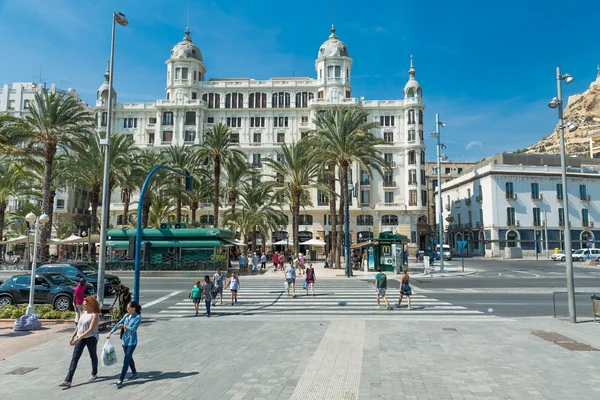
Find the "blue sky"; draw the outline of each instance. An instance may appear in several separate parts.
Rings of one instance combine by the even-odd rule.
[[[368,99],[400,99],[406,82],[410,55],[414,56],[417,78],[424,89],[426,133],[433,130],[436,111],[446,125],[442,132],[448,158],[458,161],[475,161],[496,153],[525,147],[552,132],[556,123],[556,112],[545,105],[556,93],[555,68],[559,65],[577,79],[564,90],[566,96],[584,91],[596,77],[600,56],[597,25],[594,19],[600,12],[600,2],[592,0],[557,1],[553,0],[461,1],[434,1],[382,0],[372,3],[354,0],[337,1],[335,19],[338,36],[347,44],[353,61],[353,96]],[[74,87],[90,105],[102,80],[110,48],[111,11],[119,10],[127,15],[131,25],[118,28],[115,71],[115,85],[120,101],[152,101],[165,97],[166,61],[173,45],[182,39],[186,24],[186,0],[114,0],[92,1],[56,0],[0,0],[0,35],[3,39],[0,67],[0,83],[38,80],[42,63],[42,80],[64,88]],[[314,62],[319,47],[328,37],[332,16],[330,1],[285,2],[268,0],[250,2],[234,0],[224,1],[189,0],[189,26],[194,41],[202,50],[209,77],[249,77],[257,79],[291,75],[295,64],[297,76],[315,77]],[[434,142],[427,136],[427,160],[435,159]]]

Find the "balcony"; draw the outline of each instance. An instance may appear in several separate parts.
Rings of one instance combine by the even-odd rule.
[[[464,225],[464,229],[467,230],[471,230],[472,228],[472,223],[465,223]]]
[[[450,204],[446,204],[445,209],[448,211],[450,211],[451,207]]]
[[[476,222],[476,229],[482,230],[483,228],[483,223],[481,222]]]
[[[396,182],[394,181],[384,181],[383,184],[383,188],[395,188],[396,186]]]
[[[506,226],[507,225],[509,227],[520,227],[520,221],[516,221],[509,219],[508,218]]]
[[[580,195],[580,200],[583,202],[591,202],[591,196],[589,195]]]
[[[361,186],[369,186],[371,185],[370,180],[361,180],[360,183]]]
[[[465,202],[466,206],[471,206],[471,200],[472,199],[468,198],[464,200],[466,201]]]
[[[409,179],[408,184],[411,185],[417,185],[417,181],[415,180]]]
[[[483,200],[481,195],[477,195],[479,196],[476,196],[476,202],[478,203],[482,203],[482,199]]]
[[[583,221],[582,224],[583,227],[588,227],[593,228],[594,226],[594,225],[593,221]]]
[[[396,163],[395,161],[385,160],[385,164],[390,168],[396,168]]]
[[[536,195],[537,194],[532,194],[531,197],[531,199],[535,201],[539,201],[543,200],[543,194],[539,193]]]
[[[256,163],[254,162],[249,164],[252,168],[257,168],[255,169],[262,168],[262,163],[260,162]]]
[[[506,193],[505,194],[505,198],[508,200],[517,200],[517,194],[513,192],[508,192]]]
[[[461,206],[461,202],[460,200],[456,200],[454,203],[455,208],[460,208]]]

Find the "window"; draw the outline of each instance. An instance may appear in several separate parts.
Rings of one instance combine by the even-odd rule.
[[[162,124],[165,125],[173,125],[173,112],[163,112],[163,119]]]
[[[513,207],[507,207],[507,226],[512,226],[516,225],[515,212],[515,208]]]
[[[181,77],[183,80],[187,80],[188,78],[188,68],[182,68],[182,73]]]
[[[395,215],[383,215],[381,219],[382,226],[383,225],[398,225],[398,217]]]
[[[349,82],[350,76],[350,74],[349,69],[346,69],[346,77]]]
[[[408,124],[415,124],[415,110],[409,110],[407,116]]]
[[[154,144],[155,140],[155,134],[153,133],[148,133],[148,144]]]
[[[357,218],[357,225],[365,225],[372,226],[373,224],[373,216],[369,215],[358,215]]]
[[[29,109],[30,107],[30,101],[32,100],[26,100],[28,99],[24,100],[24,109]]]
[[[24,285],[22,286],[29,285],[30,285],[30,277],[26,276],[22,276],[15,278],[14,283],[14,284],[19,285]]]
[[[380,125],[383,126],[395,126],[395,117],[393,116],[380,116]]]
[[[589,225],[589,210],[584,208],[584,209],[581,210],[582,222],[582,226],[584,227],[588,227]]]
[[[579,189],[580,197],[581,200],[587,200],[588,198],[587,194],[587,190],[586,185],[579,185]]]
[[[214,123],[214,117],[207,117],[207,123],[212,124]]]
[[[393,143],[393,132],[384,132],[384,141],[388,143]]]
[[[364,170],[361,169],[360,174],[361,172],[360,179],[360,184],[363,185],[370,185],[370,177],[368,173],[368,171]]]
[[[102,115],[101,122],[101,126],[105,127],[106,125],[107,127],[107,112],[103,112]]]
[[[272,108],[290,108],[290,93],[284,92],[277,92],[272,94]]]
[[[253,154],[253,158],[252,165],[253,167],[257,168],[262,166],[261,159],[261,155],[259,154]]]
[[[275,117],[273,118],[274,122],[274,127],[278,127],[282,128],[284,127],[288,127],[289,117]]]
[[[389,167],[393,167],[394,166],[393,159],[393,154],[391,153],[384,153],[384,161]]]
[[[414,142],[415,140],[415,131],[414,129],[410,129],[409,131],[408,129],[408,141],[410,142]]]
[[[417,190],[410,190],[409,193],[409,205],[412,206],[417,206]]]
[[[425,174],[425,170],[423,169],[421,169],[420,174],[421,180],[420,184],[425,184],[426,178]]]
[[[483,216],[483,209],[480,209],[479,212],[479,222],[481,227],[483,227],[484,223]]]
[[[470,199],[471,197],[471,189],[467,189],[467,199]]]
[[[208,103],[208,108],[220,108],[220,94],[214,93],[209,93],[207,94],[203,94],[201,99],[207,103]]]
[[[304,123],[308,123],[308,116],[302,116],[301,118],[301,122]]]
[[[438,183],[437,179],[432,179],[431,182],[432,184],[432,188],[435,190],[437,187]]]
[[[189,111],[185,113],[185,125],[195,125],[196,123],[196,112],[192,111]]]
[[[369,205],[370,203],[370,191],[368,190],[361,190],[361,195],[360,199],[361,201],[361,205]]]
[[[460,214],[461,213],[457,214],[457,223],[460,227],[461,223],[461,216]]]
[[[472,212],[470,211],[468,211],[468,223],[471,228],[472,226]]]
[[[228,93],[230,94],[226,94],[225,101],[225,108],[243,108],[243,94],[239,93]]]
[[[482,185],[478,185],[478,192],[480,200],[482,200]]]
[[[312,225],[313,223],[313,218],[311,215],[301,214],[299,216],[298,224],[301,225]]]
[[[267,108],[267,94],[265,93],[256,92],[256,93],[249,93],[248,107],[251,108]]]
[[[325,195],[323,191],[319,190],[317,192],[317,197],[318,205],[321,206],[325,206],[329,204],[329,199],[327,195]]]
[[[410,150],[408,154],[408,164],[411,165],[415,165],[416,163],[416,154],[414,150]]]
[[[514,198],[514,190],[513,183],[511,182],[506,182],[505,185],[505,194],[506,198]]]
[[[277,134],[277,143],[285,143],[285,133],[280,132],[278,133]]]
[[[197,92],[192,92],[192,100],[196,100],[197,98]]]
[[[184,141],[187,142],[194,142],[195,140],[196,135],[195,131],[190,130],[186,130],[184,133]]]
[[[173,138],[173,131],[163,131],[162,134],[162,141],[165,142],[171,142]]]
[[[540,197],[539,188],[539,184],[537,183],[531,183],[531,195],[532,199],[539,199]]]
[[[420,142],[423,143],[424,143],[424,134],[422,129],[419,130],[419,134]]]
[[[384,178],[384,187],[390,187],[394,186],[393,175],[394,174],[387,172],[389,173],[385,173]]]
[[[556,185],[556,190],[557,200],[563,200],[563,187],[561,183],[557,184]]]
[[[239,143],[239,133],[230,133],[230,139],[232,143]]]
[[[265,125],[265,117],[251,117],[250,120],[250,127],[257,127],[257,128],[266,126]]]
[[[256,143],[261,143],[261,133],[254,133],[253,136],[253,142]]]
[[[419,124],[423,124],[423,111],[421,110],[419,110],[418,115],[418,122]]]
[[[341,67],[339,66],[335,66],[335,76],[336,78],[340,78],[341,76]]]
[[[322,68],[320,69],[319,70],[319,79],[322,79],[323,78],[322,74],[323,76],[322,72],[323,72]]]
[[[213,225],[214,223],[214,215],[203,215],[201,216],[200,217],[200,224],[208,224]]]
[[[232,127],[241,127],[241,117],[227,117],[226,122],[227,126]]]
[[[333,76],[333,70],[334,72],[333,66],[328,66],[327,72],[327,76],[328,78],[332,78]]]
[[[408,172],[409,182],[407,183],[412,184],[416,184],[417,182],[417,177],[416,170],[414,169],[410,169]]]
[[[56,206],[57,209],[60,210],[64,210],[65,208],[65,200],[63,199],[57,199]]]
[[[462,174],[463,170],[462,166],[461,168],[460,166],[457,170],[458,174]]]
[[[533,225],[536,226],[541,226],[541,215],[540,208],[534,207],[533,210]]]
[[[445,174],[450,174],[451,172],[451,168],[445,168]]]
[[[197,79],[197,71],[194,70],[193,73],[193,80],[196,81]]]
[[[314,99],[314,93],[308,92],[297,92],[296,94],[296,98],[295,107],[298,108],[304,108],[308,107],[308,103],[309,101]],[[306,121],[303,120],[302,122],[308,122],[308,116],[307,119]]]
[[[176,68],[175,79],[181,79],[181,68]]]
[[[391,191],[387,191],[389,192],[385,192],[385,203],[388,204],[393,204],[394,202],[394,193]]]
[[[559,226],[563,227],[565,226],[564,213],[564,208],[558,208]]]
[[[148,124],[151,125],[155,125],[157,121],[157,118],[155,117],[149,117],[149,119]]]

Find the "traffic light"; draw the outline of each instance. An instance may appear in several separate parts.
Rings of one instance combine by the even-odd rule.
[[[184,171],[185,175],[185,188],[188,192],[193,190],[193,179],[190,174],[188,170],[186,170]]]
[[[133,259],[135,258],[136,246],[136,237],[135,235],[133,236],[128,238],[129,240],[128,245],[127,258],[129,259]]]
[[[152,243],[147,241],[142,243],[143,253],[143,262],[146,266],[146,264],[150,264],[152,259],[151,255]]]

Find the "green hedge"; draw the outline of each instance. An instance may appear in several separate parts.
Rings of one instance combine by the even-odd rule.
[[[35,305],[35,314],[39,315],[40,319],[71,319],[75,318],[75,313],[72,311],[68,311],[60,312],[55,310],[53,306],[48,304],[42,305]],[[0,319],[16,319],[26,314],[27,304],[18,306],[12,305],[0,307]]]
[[[142,270],[145,271],[213,271],[219,268],[225,270],[225,260],[199,260],[197,261],[165,262],[166,263],[154,263],[146,265],[142,265]],[[133,271],[135,266],[134,262],[130,261],[125,261],[115,262],[106,262],[106,271]]]

